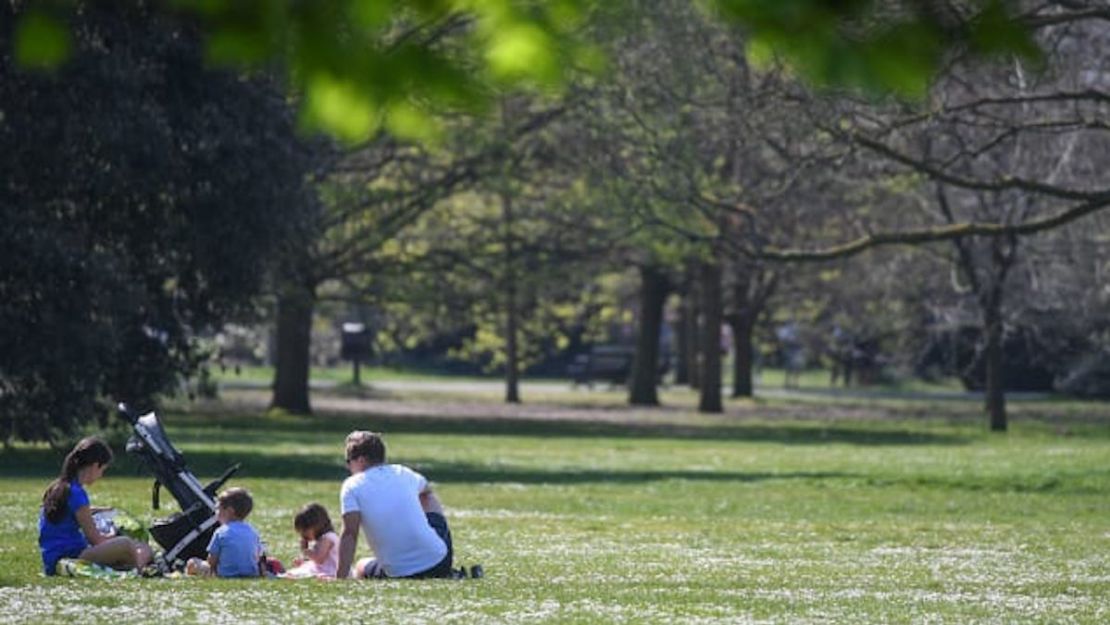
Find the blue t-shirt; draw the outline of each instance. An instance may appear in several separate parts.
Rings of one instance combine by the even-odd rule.
[[[52,523],[46,519],[44,511],[40,508],[39,529],[39,543],[46,575],[54,575],[56,563],[62,558],[67,557],[76,558],[89,544],[76,519],[76,510],[89,505],[89,496],[78,481],[71,482],[64,516],[58,523]]]
[[[260,574],[259,563],[262,553],[262,547],[259,535],[251,525],[242,521],[232,521],[215,530],[207,549],[209,554],[218,557],[216,574],[220,577],[256,577]]]

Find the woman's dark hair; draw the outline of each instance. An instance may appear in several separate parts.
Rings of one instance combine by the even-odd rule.
[[[294,517],[294,529],[299,533],[309,530],[313,530],[315,539],[329,532],[334,532],[334,528],[327,511],[322,505],[314,502],[307,505]]]
[[[43,496],[43,511],[46,519],[53,524],[62,520],[65,516],[71,483],[76,480],[81,469],[94,464],[106,465],[110,464],[113,458],[113,454],[109,446],[99,438],[89,437],[79,441],[67,455],[63,463],[59,477],[49,485]]]

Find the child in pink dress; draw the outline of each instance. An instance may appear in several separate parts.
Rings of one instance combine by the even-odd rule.
[[[309,503],[294,518],[294,528],[301,537],[300,545],[302,555],[293,561],[294,566],[283,577],[296,578],[335,578],[338,566],[339,552],[339,538],[334,529],[328,513],[324,507],[317,503]]]

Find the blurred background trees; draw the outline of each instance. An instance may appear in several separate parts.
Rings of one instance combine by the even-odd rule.
[[[309,365],[336,361],[343,322],[365,324],[378,362],[504,376],[506,401],[521,401],[521,375],[560,375],[605,345],[629,357],[619,370],[633,404],[657,405],[659,384],[668,380],[698,388],[702,411],[724,410],[723,380],[734,397],[751,397],[760,366],[783,367],[791,384],[801,369],[823,368],[833,384],[856,385],[954,377],[983,394],[991,428],[1006,429],[1005,391],[1014,389],[1110,395],[1107,264],[1105,167],[1109,30],[1103,12],[1068,2],[871,3],[787,2],[432,2],[7,3],[0,10],[0,160],[3,164],[0,303],[0,430],[5,438],[53,440],[103,412],[111,398],[154,401],[209,365],[262,359],[274,365],[273,407],[310,412]]]
[[[178,389],[179,376],[193,373],[205,355],[195,341],[199,333],[230,321],[256,318],[256,295],[267,289],[273,255],[288,233],[299,230],[315,203],[305,184],[314,162],[313,150],[296,135],[293,115],[278,84],[263,75],[250,78],[204,66],[199,32],[191,24],[138,7],[87,8],[73,23],[74,59],[50,75],[19,70],[7,51],[0,58],[0,166],[5,174],[0,190],[0,325],[0,436],[51,440],[93,417],[106,418],[109,397],[148,405],[156,395]],[[11,50],[12,8],[0,7],[0,49]]]

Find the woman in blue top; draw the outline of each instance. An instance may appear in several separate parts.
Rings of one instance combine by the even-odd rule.
[[[103,535],[97,530],[92,514],[104,509],[91,507],[85,488],[103,476],[113,457],[110,447],[97,437],[82,439],[64,459],[60,476],[45,490],[39,522],[39,543],[46,575],[54,575],[57,562],[62,558],[77,558],[117,568],[142,568],[151,561],[151,548],[145,543],[121,536],[113,537]]]

